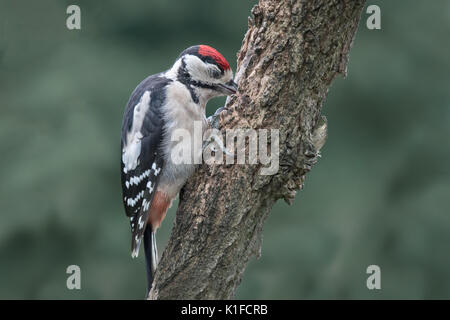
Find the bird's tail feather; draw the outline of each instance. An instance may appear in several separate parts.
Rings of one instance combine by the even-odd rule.
[[[132,239],[131,250],[131,257],[133,258],[137,258],[139,254],[139,250],[141,241],[142,240],[138,238],[136,239]]]
[[[152,225],[147,225],[147,226],[144,232],[144,247],[146,260],[147,280],[147,298],[151,289],[154,276],[158,262],[158,255],[156,243],[156,239],[155,235],[157,230],[153,230]]]

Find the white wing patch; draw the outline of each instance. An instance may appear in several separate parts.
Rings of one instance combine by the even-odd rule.
[[[142,216],[139,217],[138,225],[139,223],[139,228],[140,230],[143,229],[144,223],[143,219],[142,221]]]
[[[148,178],[150,174],[151,170],[149,169],[138,176],[134,176],[130,178],[130,180],[125,182],[127,190],[130,186],[137,185],[145,178]]]
[[[152,193],[153,191],[153,186],[151,181],[148,181],[147,185],[145,186],[149,189],[149,193]]]
[[[137,194],[136,198],[132,199],[133,198],[128,198],[127,201],[127,205],[133,207],[134,207],[139,200],[144,196],[144,191],[141,191],[141,192]]]
[[[142,96],[139,102],[135,107],[133,113],[133,119],[132,126],[130,130],[127,134],[126,139],[122,153],[122,161],[124,165],[123,171],[125,173],[136,168],[138,164],[138,160],[141,150],[141,140],[143,136],[141,130],[145,116],[149,108],[150,104],[150,91],[146,91]]]
[[[152,169],[154,170],[154,174],[156,177],[159,173],[161,169],[162,168],[157,168],[156,163],[153,163],[152,165]]]
[[[142,204],[144,212],[145,210],[146,212],[149,208],[150,204],[150,202],[145,199],[144,199]]]

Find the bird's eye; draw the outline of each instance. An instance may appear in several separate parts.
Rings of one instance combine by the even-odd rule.
[[[214,67],[213,68],[209,68],[209,73],[212,78],[216,78],[216,79],[220,78],[222,74],[221,75],[221,71],[218,68]]]

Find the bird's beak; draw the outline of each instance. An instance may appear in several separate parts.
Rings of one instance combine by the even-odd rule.
[[[220,91],[226,95],[236,94],[236,93],[238,89],[238,85],[232,80],[231,80],[225,84],[223,84],[219,85],[220,89]]]

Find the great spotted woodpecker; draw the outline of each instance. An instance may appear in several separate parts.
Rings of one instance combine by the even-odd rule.
[[[198,45],[184,50],[168,71],[150,76],[141,82],[132,93],[125,110],[122,124],[121,147],[122,151],[121,178],[125,211],[130,220],[132,236],[131,247],[133,258],[138,256],[140,244],[143,236],[147,270],[147,295],[151,288],[158,257],[155,234],[173,200],[195,169],[195,162],[177,164],[170,158],[173,150],[186,140],[172,141],[171,137],[174,129],[184,129],[193,135],[195,121],[202,123],[204,130],[206,125],[205,109],[206,103],[213,97],[236,94],[237,86],[233,79],[233,74],[227,61],[219,52],[210,46]]]

